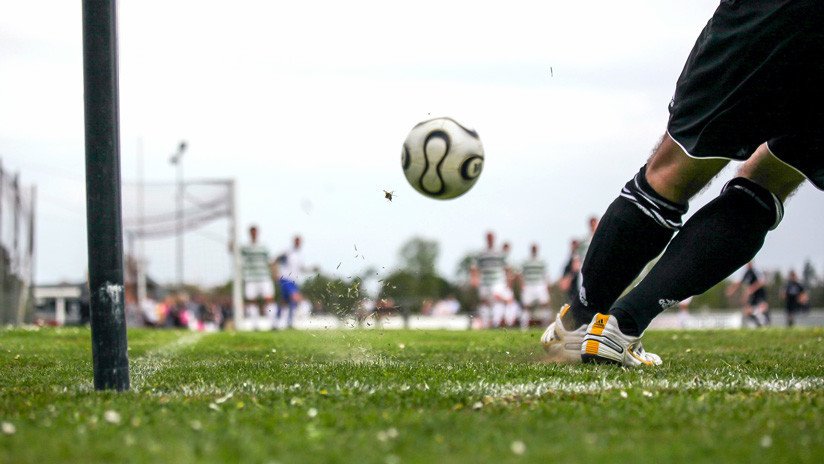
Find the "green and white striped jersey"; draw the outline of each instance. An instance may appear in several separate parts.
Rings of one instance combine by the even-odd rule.
[[[546,264],[542,259],[529,259],[522,264],[522,271],[523,281],[524,285],[545,285],[547,280]]]
[[[271,279],[271,273],[269,263],[269,250],[264,246],[255,244],[252,244],[241,247],[242,269],[242,275],[245,282],[256,281],[263,281]]]
[[[476,264],[480,273],[480,285],[484,287],[491,287],[500,284],[506,284],[506,275],[505,268],[506,266],[505,255],[500,252],[492,250],[485,250],[476,257]]]

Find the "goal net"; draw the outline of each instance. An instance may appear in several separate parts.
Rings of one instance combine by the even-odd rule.
[[[240,307],[239,265],[236,228],[235,191],[233,180],[188,180],[180,184],[173,182],[124,183],[122,193],[123,223],[126,259],[126,279],[127,299],[133,298],[139,308],[147,300],[153,302],[159,301],[177,291],[206,295],[215,302],[236,308]]]

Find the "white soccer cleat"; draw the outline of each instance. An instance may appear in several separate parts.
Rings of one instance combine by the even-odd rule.
[[[598,313],[587,327],[585,336],[579,349],[583,362],[606,363],[615,363],[626,367],[653,366],[662,364],[662,360],[658,355],[646,352],[641,343],[641,337],[636,337],[623,334],[620,330],[617,320],[612,316]]]
[[[581,345],[586,332],[586,326],[584,325],[573,331],[567,331],[564,327],[561,321],[562,316],[569,310],[570,306],[566,304],[557,315],[555,321],[548,326],[541,338],[541,342],[551,361],[562,363],[581,363]]]

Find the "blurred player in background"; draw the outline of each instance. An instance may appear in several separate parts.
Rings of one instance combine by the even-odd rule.
[[[506,279],[506,284],[505,301],[503,307],[503,313],[496,316],[493,312],[493,326],[498,327],[502,325],[506,327],[513,327],[519,319],[522,309],[519,303],[515,297],[515,287],[517,283],[517,274],[511,263],[510,257],[512,248],[510,242],[504,242],[502,246],[502,252],[504,256]]]
[[[824,47],[824,2],[817,0],[777,0],[766,2],[723,0],[699,36],[678,79],[669,110],[668,129],[646,164],[628,181],[602,217],[582,264],[582,284],[578,295],[541,337],[545,348],[553,356],[573,362],[611,362],[630,367],[661,364],[661,357],[645,351],[640,339],[654,317],[689,296],[702,294],[755,257],[770,230],[777,228],[783,217],[784,201],[807,179],[824,190]],[[723,187],[719,195],[683,223],[689,200],[706,187],[731,160],[744,161],[734,178]],[[661,257],[645,277],[623,297],[619,297],[653,257]],[[581,190],[587,189],[587,181],[582,181]]]
[[[513,283],[514,277],[514,272],[513,268],[511,264],[511,252],[512,250],[511,243],[507,242],[504,242],[501,247],[502,252],[504,257],[504,265],[506,274],[507,282],[507,286],[511,288]]]
[[[530,250],[530,256],[523,264],[521,270],[521,279],[522,283],[521,296],[521,302],[523,307],[523,311],[521,319],[521,328],[527,328],[531,319],[535,318],[541,311],[548,311],[550,302],[550,297],[548,288],[550,282],[545,261],[539,257],[538,248],[538,244],[532,244]],[[549,313],[547,312],[546,318],[549,318]]]
[[[790,270],[787,281],[781,292],[781,298],[785,301],[787,320],[787,326],[791,327],[795,325],[795,319],[798,314],[806,309],[809,298],[806,288],[801,284],[795,271]]]
[[[580,241],[573,239],[570,243],[570,254],[567,263],[562,272],[562,276],[558,283],[559,287],[567,296],[568,303],[571,303],[578,298],[578,294],[580,285],[580,274],[582,263],[582,259],[579,253],[579,249]]]
[[[599,220],[597,216],[590,216],[587,222],[588,228],[588,232],[587,236],[580,240],[577,249],[577,253],[581,261],[583,262],[590,245],[598,226]]]
[[[471,281],[473,285],[477,285],[480,302],[478,309],[478,316],[481,328],[487,328],[492,326],[493,314],[503,314],[507,293],[507,283],[505,257],[503,253],[495,249],[495,236],[493,232],[486,232],[486,248],[476,256],[470,270]]]
[[[757,328],[765,325],[769,325],[769,309],[766,290],[766,281],[763,273],[756,269],[751,261],[746,264],[746,269],[741,279],[737,282],[731,285],[727,290],[727,295],[731,297],[739,288],[743,288],[742,326],[746,325],[747,320],[751,320]]]
[[[241,247],[242,275],[244,282],[244,302],[247,315],[250,319],[253,327],[257,327],[259,317],[274,314],[275,310],[275,295],[268,249],[258,242],[258,230],[257,226],[250,226],[249,231],[250,243]]]
[[[287,311],[286,320],[286,328],[293,328],[295,310],[304,300],[299,288],[305,269],[301,251],[302,244],[302,240],[301,236],[297,235],[293,239],[293,243],[292,248],[278,257],[278,264],[279,284],[283,298],[285,302]],[[277,314],[277,320],[279,324],[282,319],[281,309],[279,308]]]
[[[439,300],[433,305],[431,313],[432,317],[448,317],[456,315],[461,310],[461,305],[454,294],[449,294],[443,299]]]

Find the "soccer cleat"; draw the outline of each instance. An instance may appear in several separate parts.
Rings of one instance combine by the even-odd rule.
[[[636,337],[623,334],[620,330],[617,320],[613,316],[597,313],[587,328],[580,349],[581,357],[583,362],[598,363],[614,363],[627,367],[650,366],[659,365],[663,362],[658,355],[646,352],[641,343],[641,337]]]
[[[581,363],[581,346],[586,330],[586,326],[582,325],[577,329],[573,331],[569,331],[565,329],[561,320],[562,316],[569,310],[570,306],[568,304],[563,307],[556,317],[555,321],[549,325],[541,338],[541,342],[551,361],[562,363]]]

